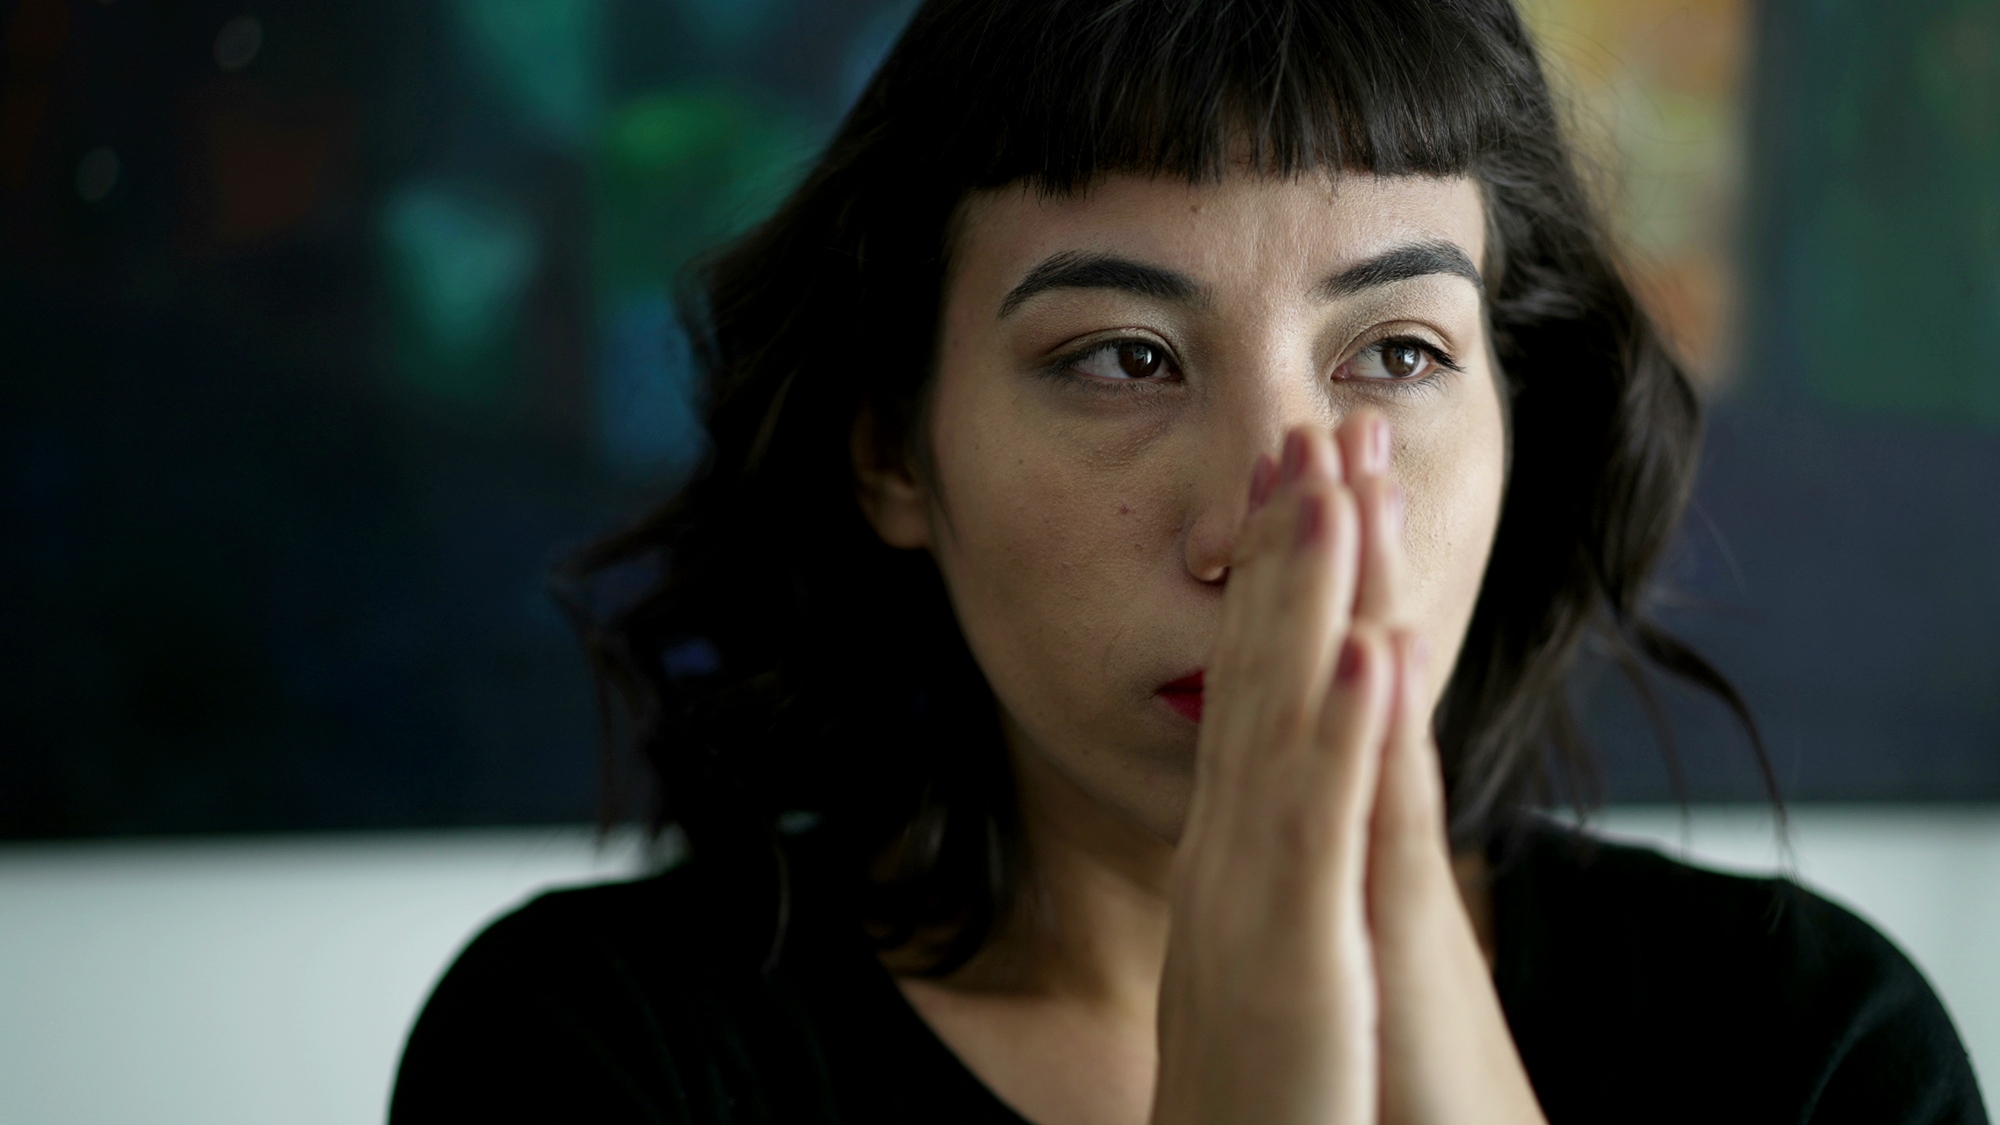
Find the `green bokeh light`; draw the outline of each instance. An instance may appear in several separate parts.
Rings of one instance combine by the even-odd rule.
[[[603,137],[599,169],[598,274],[616,290],[672,284],[678,268],[693,255],[737,233],[768,214],[805,168],[817,137],[792,115],[727,90],[662,91],[630,100],[609,115]]]
[[[537,262],[539,248],[534,226],[516,208],[437,185],[421,184],[405,189],[391,200],[384,213],[383,234],[394,283],[402,300],[399,348],[402,372],[411,385],[442,398],[468,404],[497,400],[511,369],[507,355],[514,319]]]

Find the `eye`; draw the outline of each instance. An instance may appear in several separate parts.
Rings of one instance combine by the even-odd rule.
[[[1340,380],[1414,381],[1430,374],[1438,367],[1453,368],[1452,363],[1433,346],[1412,338],[1390,338],[1368,346],[1337,368],[1333,378]]]
[[[1125,381],[1155,379],[1170,372],[1164,349],[1148,341],[1135,339],[1110,342],[1085,353],[1070,364],[1073,370],[1084,375],[1108,380]]]

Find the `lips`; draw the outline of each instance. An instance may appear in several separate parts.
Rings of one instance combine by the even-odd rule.
[[[1204,672],[1197,671],[1192,674],[1162,685],[1156,693],[1169,707],[1192,722],[1199,724],[1202,718],[1204,694]]]

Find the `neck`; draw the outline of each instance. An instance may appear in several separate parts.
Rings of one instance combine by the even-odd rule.
[[[1027,877],[1005,921],[981,952],[947,982],[955,988],[1029,996],[1090,1009],[1105,1020],[1153,1025],[1168,929],[1168,881],[1174,845],[1086,793],[1033,748],[1018,748],[1013,755],[1027,855]]]

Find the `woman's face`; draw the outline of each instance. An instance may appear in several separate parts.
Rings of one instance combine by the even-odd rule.
[[[1455,658],[1480,585],[1502,500],[1507,438],[1475,264],[1484,261],[1484,211],[1474,180],[1355,175],[1274,179],[1242,175],[1208,187],[1122,176],[1067,198],[1011,188],[974,197],[963,212],[945,293],[929,428],[934,473],[862,471],[864,508],[889,544],[930,549],[940,567],[966,638],[996,695],[1013,752],[1166,841],[1177,838],[1192,786],[1196,728],[1183,693],[1161,690],[1198,672],[1215,631],[1253,463],[1299,424],[1333,427],[1358,409],[1376,409],[1393,425],[1392,475],[1406,495],[1409,612],[1446,669]]]

